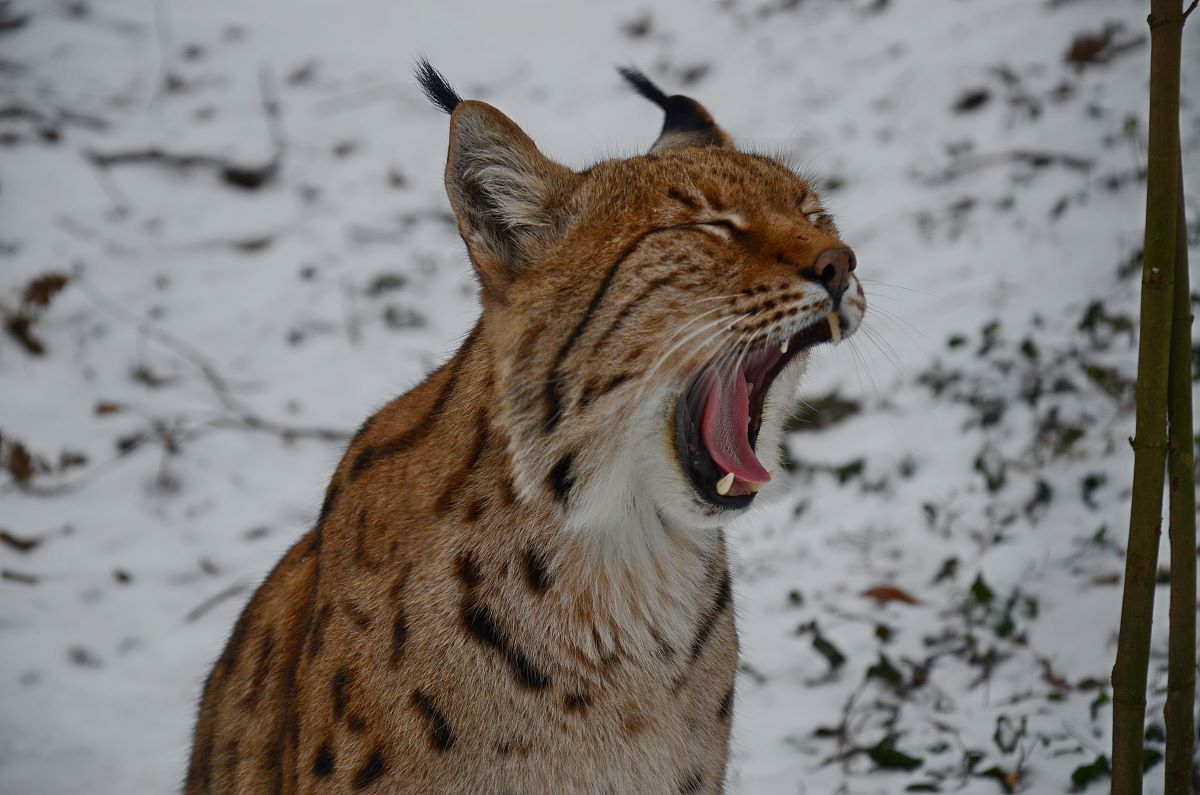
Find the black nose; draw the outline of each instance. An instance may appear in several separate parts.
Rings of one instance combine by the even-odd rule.
[[[847,247],[841,247],[832,249],[826,249],[817,255],[811,270],[803,275],[823,284],[832,297],[835,307],[849,284],[850,273],[856,269],[856,260],[853,251]]]

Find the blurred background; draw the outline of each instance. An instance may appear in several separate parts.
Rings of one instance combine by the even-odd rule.
[[[784,154],[822,187],[847,242],[855,247],[870,306],[862,333],[816,358],[786,441],[793,495],[731,527],[741,645],[730,793],[1105,792],[1110,689],[1128,508],[1136,315],[1143,234],[1148,4],[1135,0],[768,0],[405,3],[388,0],[8,0],[0,3],[0,622],[0,793],[167,793],[181,782],[199,687],[249,593],[286,547],[309,527],[348,431],[451,354],[477,315],[476,289],[441,186],[448,121],[421,97],[410,75],[414,58],[425,53],[465,95],[498,105],[552,156],[574,167],[645,151],[660,129],[660,111],[625,88],[612,67],[633,63],[668,90],[698,97],[744,148]],[[1191,24],[1185,34],[1182,128],[1191,240],[1199,244],[1200,52]],[[1155,631],[1150,714],[1161,713],[1166,636]],[[1151,758],[1162,747],[1151,723]]]

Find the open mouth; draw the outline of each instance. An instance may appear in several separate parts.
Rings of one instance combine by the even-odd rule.
[[[723,357],[697,373],[677,400],[675,411],[675,447],[681,463],[697,492],[705,501],[719,508],[738,509],[749,505],[758,490],[770,480],[770,475],[755,452],[762,419],[765,398],[775,378],[799,352],[821,343],[841,340],[841,324],[839,315],[832,313],[825,318],[802,329],[780,344],[772,344],[736,358]]]

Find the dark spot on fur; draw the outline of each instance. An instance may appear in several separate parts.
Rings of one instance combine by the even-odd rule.
[[[336,760],[333,752],[330,747],[327,741],[318,750],[313,759],[312,768],[314,775],[323,778],[329,776],[334,772]]]
[[[352,674],[348,668],[341,668],[333,676],[330,683],[333,706],[333,717],[335,721],[340,721],[344,714],[348,701],[347,689],[350,683]]]
[[[406,618],[402,612],[398,612],[394,617],[393,622],[391,645],[391,664],[394,668],[398,666],[402,658],[408,634],[408,628]]]
[[[365,611],[357,605],[348,601],[344,603],[344,608],[352,621],[360,630],[365,631],[369,629],[372,622],[370,614]]]
[[[486,503],[483,498],[477,498],[472,501],[468,507],[464,515],[465,522],[472,524],[478,523],[485,511]]]
[[[698,771],[692,773],[679,784],[678,792],[682,795],[693,795],[699,792],[702,787],[704,782],[703,775]]]
[[[313,659],[320,653],[323,643],[325,629],[332,615],[333,609],[331,604],[325,604],[320,609],[317,614],[312,633],[309,639],[308,654],[309,660]]]
[[[561,457],[551,470],[547,478],[547,482],[559,502],[566,503],[575,481],[571,473],[573,458],[568,452]]]
[[[550,686],[550,679],[548,675],[537,668],[532,661],[501,632],[491,611],[474,597],[468,597],[464,599],[461,611],[461,618],[464,629],[472,638],[498,652],[508,665],[518,683],[531,690],[544,690]]]
[[[358,477],[363,471],[373,465],[378,458],[382,457],[382,451],[378,450],[373,446],[368,445],[362,449],[355,458],[351,468],[351,479]]]
[[[414,690],[410,699],[412,704],[423,716],[429,724],[430,742],[434,750],[440,753],[444,753],[450,750],[456,741],[446,717],[437,708],[430,697],[424,692],[420,690]]]
[[[590,706],[590,698],[589,694],[581,692],[582,693],[571,693],[564,696],[564,708],[567,712],[578,713],[581,715],[585,714]]]
[[[337,499],[339,491],[339,485],[334,481],[328,486],[320,512],[318,522],[318,527],[323,526]]]
[[[726,721],[731,717],[734,697],[734,688],[731,687],[724,696],[718,708],[717,715],[718,720],[722,721]]]
[[[459,502],[459,495],[463,485],[467,483],[475,472],[486,448],[490,437],[490,428],[489,407],[485,406],[479,410],[476,420],[476,433],[469,453],[459,468],[447,478],[441,492],[434,505],[435,514],[443,515]]]
[[[623,719],[622,726],[627,736],[632,737],[636,736],[646,730],[647,724],[643,716],[638,713],[628,715]]]
[[[531,749],[531,745],[528,742],[514,739],[499,742],[496,746],[496,751],[501,757],[506,757],[517,754],[523,757],[528,755]]]
[[[650,627],[650,633],[652,638],[658,647],[658,655],[664,659],[671,659],[675,654],[675,650],[665,638],[660,634],[656,628]]]
[[[271,656],[274,645],[274,632],[268,628],[266,632],[261,638],[250,689],[245,695],[242,701],[243,706],[251,708],[256,705],[266,685],[267,677],[270,671]]]
[[[354,788],[360,790],[366,788],[385,772],[386,764],[381,748],[376,748],[358,770],[354,777],[353,784]]]
[[[354,551],[354,559],[356,563],[364,568],[372,570],[378,567],[379,562],[372,557],[369,550],[369,543],[371,532],[368,523],[368,511],[364,509],[359,512],[356,523]]]
[[[728,570],[724,570],[721,576],[716,597],[713,603],[701,618],[699,625],[690,650],[690,659],[693,663],[700,655],[719,619],[731,602],[731,583]]]
[[[458,578],[468,589],[473,588],[479,584],[482,578],[482,574],[474,555],[470,552],[463,552],[457,559],[455,567],[455,573]]]
[[[398,605],[403,605],[403,596],[407,581],[411,573],[411,563],[405,565],[395,580],[390,590],[390,596],[394,603]]]
[[[366,721],[361,715],[355,714],[351,714],[347,719],[346,724],[348,729],[355,734],[365,731],[367,725]]]
[[[551,576],[548,570],[548,563],[543,552],[534,548],[529,548],[526,552],[524,558],[526,580],[529,587],[535,594],[543,594],[551,584]]]

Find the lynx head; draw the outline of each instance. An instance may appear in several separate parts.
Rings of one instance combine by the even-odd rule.
[[[460,99],[436,70],[422,61],[417,76],[430,99],[451,115],[445,184],[481,288],[481,339],[493,356],[499,417],[508,434],[518,492],[527,500],[553,500],[571,526],[605,528],[646,516],[691,529],[719,527],[752,504],[762,490],[778,490],[782,428],[811,347],[853,335],[865,313],[864,293],[854,273],[856,262],[812,185],[775,159],[738,150],[699,102],[683,96],[667,96],[638,71],[621,70],[636,91],[665,111],[663,130],[647,153],[575,171],[548,158],[515,123],[487,103]]]

